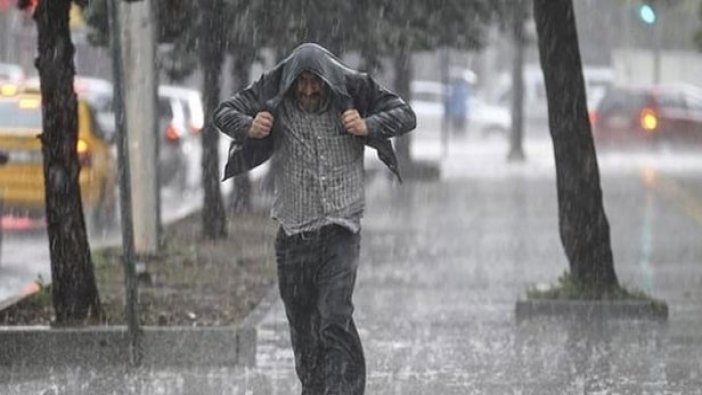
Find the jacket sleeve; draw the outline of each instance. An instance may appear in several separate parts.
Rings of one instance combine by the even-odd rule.
[[[414,112],[410,106],[402,99],[397,95],[389,91],[374,81],[370,76],[366,75],[364,83],[365,99],[367,106],[365,118],[369,133],[369,138],[386,139],[398,136],[413,130],[416,126],[416,117]]]
[[[213,123],[221,132],[230,136],[235,144],[242,145],[248,137],[248,131],[256,114],[264,108],[262,102],[264,80],[265,76],[260,79],[249,86],[232,97],[224,101],[218,106],[213,115]]]

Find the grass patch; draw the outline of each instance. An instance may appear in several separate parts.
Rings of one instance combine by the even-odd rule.
[[[527,290],[527,300],[635,300],[657,302],[642,291],[637,289],[631,290],[621,286],[604,288],[590,286],[575,281],[570,272],[566,271],[558,278],[556,285],[544,290],[533,287]]]
[[[257,305],[276,281],[275,257],[273,250],[273,242],[278,226],[263,212],[237,214],[228,220],[228,238],[214,241],[200,239],[201,216],[198,212],[164,228],[165,247],[160,255],[139,258],[149,276],[142,276],[139,285],[138,311],[141,325],[180,326],[221,326],[236,325]],[[125,297],[124,272],[121,246],[94,250],[91,254],[104,317],[104,325],[125,325]],[[0,325],[48,325],[54,318],[50,287],[40,284],[40,291],[0,313]]]
[[[50,325],[54,318],[54,312],[52,300],[51,286],[46,284],[43,278],[40,275],[34,282],[38,287],[38,291],[3,310],[0,313],[0,323],[7,325],[23,325],[31,323],[37,325]]]

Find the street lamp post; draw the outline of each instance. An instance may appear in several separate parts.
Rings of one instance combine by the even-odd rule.
[[[138,320],[137,305],[137,281],[135,265],[135,255],[131,192],[131,180],[129,154],[129,141],[125,126],[125,116],[123,94],[123,72],[120,18],[118,14],[117,0],[107,0],[110,32],[113,68],[114,107],[119,168],[120,200],[123,251],[123,262],[125,274],[126,302],[126,317],[130,342],[130,360],[133,365],[139,365],[142,359],[141,336]]]
[[[651,31],[653,56],[653,81],[656,85],[661,82],[661,69],[660,65],[661,61],[660,29],[658,19],[658,15],[652,3],[644,3],[638,9],[638,15],[642,22],[651,27]]]

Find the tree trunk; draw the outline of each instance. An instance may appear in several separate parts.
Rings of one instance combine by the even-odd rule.
[[[382,65],[380,55],[377,47],[369,45],[364,45],[361,50],[361,65],[360,69],[372,75],[376,75],[382,71]]]
[[[206,123],[202,135],[202,162],[204,199],[202,212],[203,226],[203,238],[210,240],[220,239],[226,237],[226,216],[220,188],[218,146],[219,138],[218,131],[212,126],[211,117],[220,100],[220,93],[221,73],[225,48],[224,41],[224,29],[225,25],[224,16],[224,4],[222,0],[200,0],[202,16],[200,35],[201,65],[204,74],[203,83],[203,97]]]
[[[412,74],[411,53],[407,50],[403,48],[394,58],[395,74],[394,88],[396,93],[408,103],[411,99],[411,86]],[[410,154],[411,140],[411,134],[407,133],[397,138],[395,142],[395,148],[397,152],[397,157],[401,170],[405,169],[408,173],[412,173],[412,159]]]
[[[45,184],[46,215],[52,274],[52,294],[57,323],[64,324],[99,317],[102,312],[87,237],[78,177],[80,169],[76,148],[78,135],[77,114],[77,100],[73,87],[75,71],[73,60],[74,51],[69,28],[70,0],[40,1],[34,16],[38,31],[38,57],[36,63],[40,75],[43,111],[43,131],[41,135]]]
[[[526,16],[526,0],[516,0],[513,7],[512,22],[512,38],[514,58],[512,64],[512,84],[511,113],[512,119],[510,141],[510,149],[508,155],[508,161],[524,161],[525,157],[523,149],[524,113],[523,103],[524,99],[524,80],[523,76],[524,56],[524,27]]]
[[[587,112],[584,82],[572,0],[534,0],[534,15],[537,27],[539,51],[544,77],[549,110],[549,125],[555,152],[559,213],[559,227],[561,238],[570,266],[571,274],[576,282],[601,290],[618,285],[612,255],[609,225],[604,211],[597,160]]]
[[[243,212],[250,211],[251,207],[251,183],[248,172],[237,176],[233,177],[233,188],[230,196],[229,205],[230,212]],[[235,59],[232,63],[232,75],[235,87],[234,90],[236,92],[246,87],[249,83],[249,71],[255,58],[255,50],[240,49],[235,55]]]

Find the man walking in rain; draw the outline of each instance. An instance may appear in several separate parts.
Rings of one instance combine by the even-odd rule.
[[[380,86],[369,76],[349,68],[327,50],[317,44],[303,44],[252,85],[220,104],[213,117],[216,126],[233,139],[229,160],[225,169],[225,179],[253,168],[273,156],[271,168],[276,192],[271,216],[281,224],[275,243],[280,294],[284,304],[289,324],[297,374],[302,384],[302,394],[363,394],[365,385],[365,362],[361,342],[352,317],[353,309],[352,298],[359,258],[360,242],[360,222],[364,209],[364,149],[367,145],[377,150],[379,158],[399,177],[396,158],[389,139],[415,128],[415,114],[403,100]]]

